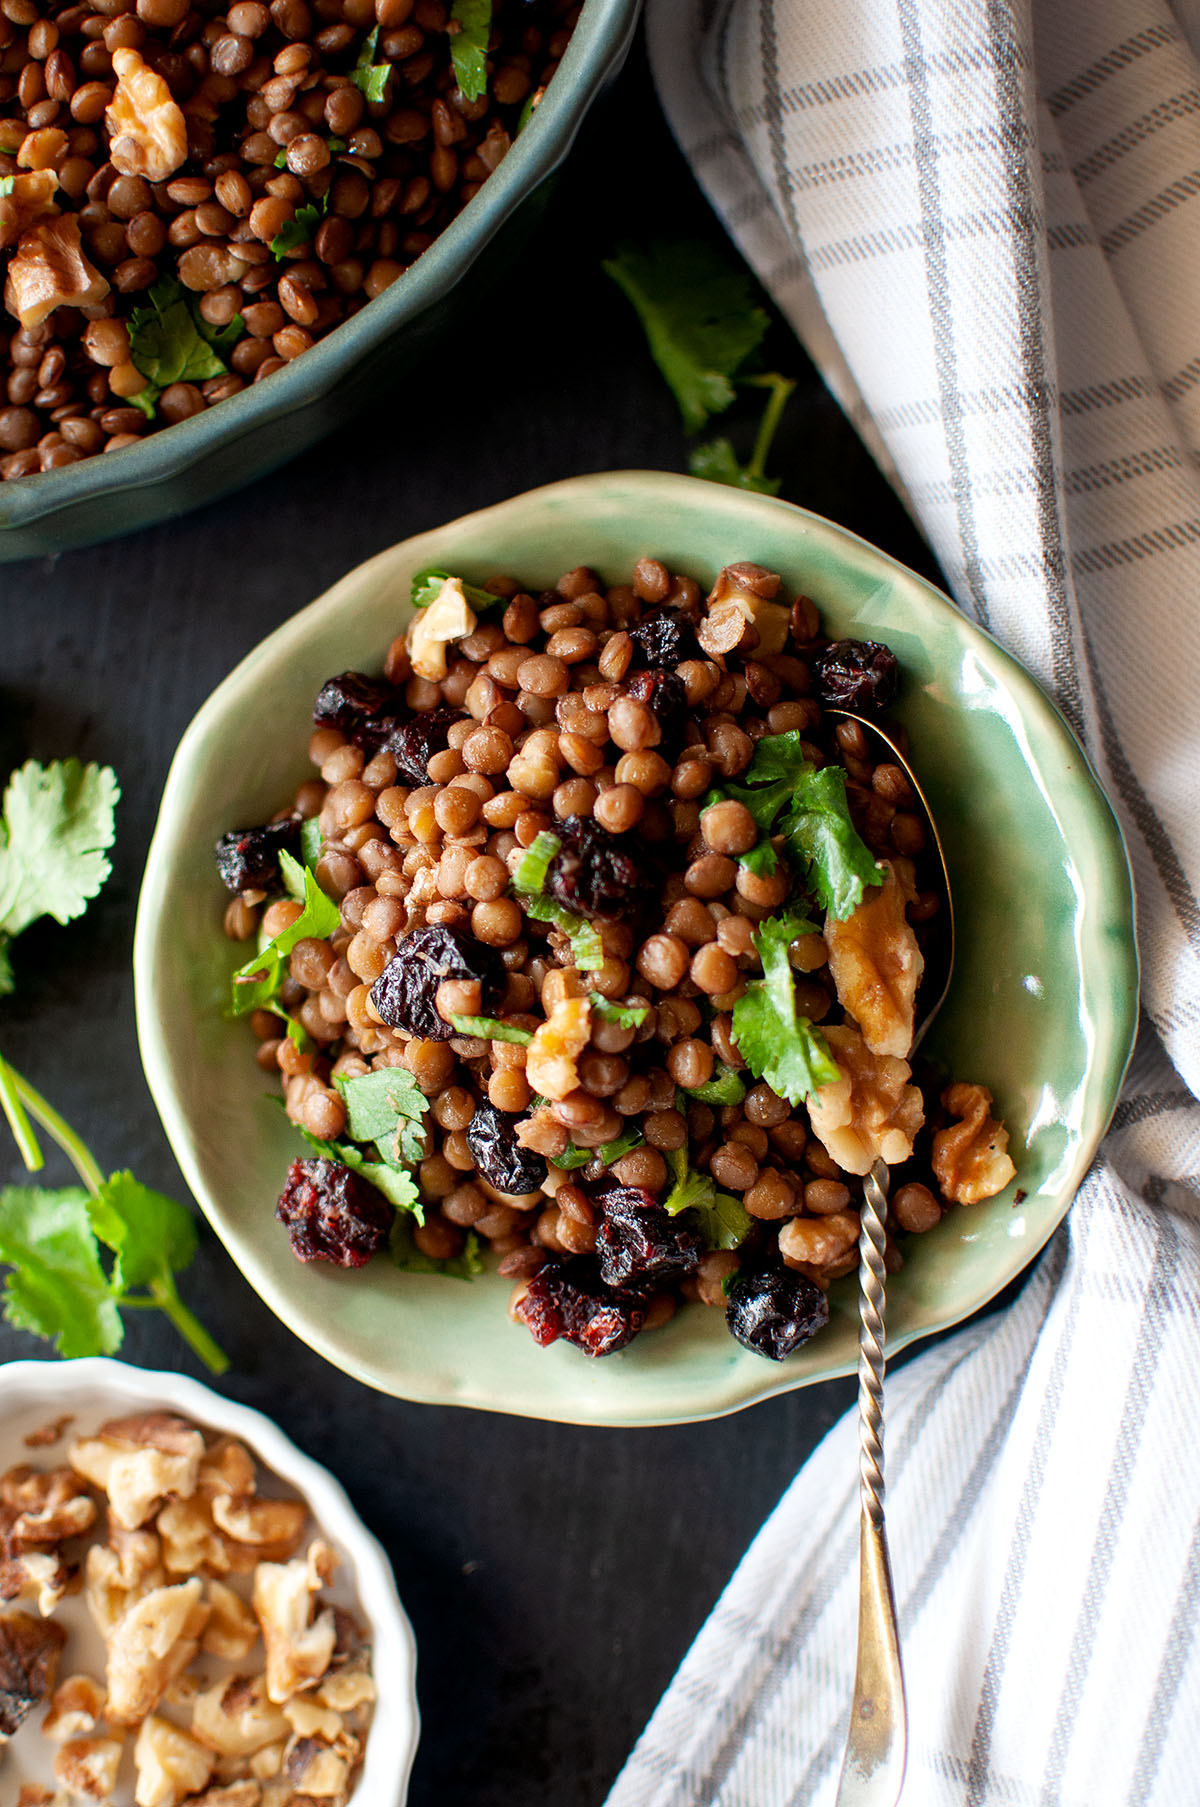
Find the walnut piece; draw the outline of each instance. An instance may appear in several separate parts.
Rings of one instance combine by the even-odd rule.
[[[61,1625],[15,1610],[0,1614],[0,1743],[13,1736],[30,1711],[48,1697],[52,1687],[58,1658],[67,1637]]]
[[[993,1100],[990,1091],[979,1085],[955,1083],[942,1094],[942,1102],[949,1114],[962,1120],[936,1133],[933,1138],[932,1167],[944,1197],[958,1204],[973,1204],[997,1195],[1015,1177],[1016,1169],[1007,1152],[1009,1132],[990,1115]]]
[[[588,998],[563,997],[554,1000],[548,1019],[535,1030],[527,1051],[526,1075],[531,1088],[551,1101],[562,1101],[579,1087],[576,1059],[587,1046],[591,1031],[590,1023],[591,1007]]]
[[[193,1704],[192,1733],[199,1741],[223,1756],[248,1756],[265,1746],[287,1737],[290,1727],[277,1705],[267,1698],[265,1676],[241,1674],[225,1678],[198,1696]]]
[[[431,603],[416,612],[407,634],[412,671],[419,677],[436,682],[445,679],[448,671],[446,645],[474,632],[478,619],[467,602],[461,579],[449,576]]]
[[[42,220],[22,233],[9,265],[4,294],[5,307],[25,329],[35,328],[60,306],[86,308],[98,305],[109,292],[109,284],[83,254],[77,217],[72,214]]]
[[[308,1507],[303,1501],[271,1498],[239,1499],[217,1494],[212,1503],[212,1517],[218,1529],[235,1541],[247,1545],[272,1547],[272,1560],[288,1559],[299,1548],[308,1516]]]
[[[327,1608],[310,1624],[312,1597],[321,1583],[312,1563],[303,1557],[284,1564],[260,1563],[254,1572],[253,1605],[261,1627],[266,1651],[266,1674],[268,1698],[279,1705],[301,1689],[308,1688],[321,1680],[330,1664],[336,1643],[336,1627],[333,1612]]]
[[[131,1530],[145,1523],[167,1496],[188,1500],[195,1491],[205,1444],[200,1432],[179,1419],[160,1412],[109,1422],[96,1437],[77,1440],[68,1456],[74,1469],[107,1493],[114,1521]]]
[[[193,1797],[188,1807],[260,1807],[262,1796],[261,1787],[257,1781],[246,1779],[226,1785],[209,1788],[201,1795]]]
[[[22,234],[39,219],[56,216],[59,211],[54,199],[59,185],[56,173],[51,168],[16,174],[10,193],[0,196],[0,248],[6,248],[17,243]]]
[[[155,1522],[162,1540],[163,1563],[169,1574],[191,1575],[204,1567],[219,1574],[226,1572],[230,1566],[224,1541],[213,1525],[211,1513],[205,1500],[195,1497],[184,1501],[170,1501],[160,1509]]]
[[[888,874],[883,884],[867,889],[858,907],[843,921],[827,915],[823,936],[829,951],[829,965],[839,1001],[858,1025],[868,1048],[875,1054],[907,1057],[913,1041],[916,991],[925,963],[905,911],[915,896],[912,862],[904,859],[881,862]]]
[[[77,1673],[65,1679],[54,1691],[49,1710],[42,1722],[42,1734],[56,1742],[82,1737],[92,1733],[104,1712],[106,1695],[99,1682],[87,1674]]]
[[[253,1495],[256,1483],[256,1469],[253,1459],[241,1444],[230,1438],[222,1438],[206,1453],[199,1470],[198,1491],[205,1499],[212,1499],[221,1494],[241,1498]]]
[[[113,1626],[108,1639],[107,1681],[109,1718],[119,1724],[133,1724],[143,1719],[157,1704],[169,1683],[185,1669],[197,1652],[210,1609],[202,1600],[202,1584],[198,1577],[177,1585],[157,1588],[135,1601]]]
[[[210,1615],[202,1640],[202,1648],[206,1653],[230,1661],[241,1662],[257,1643],[260,1635],[258,1622],[248,1604],[232,1588],[214,1579],[209,1585],[208,1595]]]
[[[322,1742],[311,1738],[293,1738],[284,1756],[284,1773],[301,1795],[318,1799],[344,1796],[348,1780],[348,1765],[345,1759]]]
[[[117,1738],[78,1738],[63,1745],[55,1755],[54,1772],[57,1781],[74,1795],[101,1802],[108,1802],[115,1787],[123,1750],[122,1743]]]
[[[111,141],[108,148],[109,159],[120,174],[141,176],[152,182],[163,182],[185,163],[188,151],[186,121],[165,80],[145,63],[136,50],[121,47],[112,53],[112,68],[119,81],[104,117]]]
[[[790,622],[790,609],[774,600],[780,587],[780,576],[753,563],[739,562],[726,567],[720,573],[708,599],[708,615],[697,628],[697,636],[703,648],[714,656],[728,651],[750,638],[732,617],[735,610],[755,631],[755,646],[760,655],[769,656],[782,653],[786,644]]]
[[[135,1798],[138,1807],[176,1807],[186,1796],[196,1793],[208,1783],[214,1766],[212,1754],[187,1733],[164,1719],[152,1714],[142,1723],[134,1748],[134,1758],[137,1775]]]
[[[895,1056],[873,1054],[856,1028],[848,1025],[821,1028],[842,1075],[839,1081],[821,1088],[808,1104],[812,1131],[843,1171],[865,1176],[878,1158],[891,1167],[912,1157],[913,1139],[924,1121],[923,1103],[919,1089],[909,1083],[912,1072],[907,1062]]]

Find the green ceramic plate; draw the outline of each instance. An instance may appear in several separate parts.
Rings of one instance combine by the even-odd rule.
[[[145,1069],[170,1140],[194,1193],[245,1276],[290,1328],[330,1360],[373,1387],[418,1401],[456,1403],[564,1421],[627,1425],[699,1420],[855,1367],[857,1294],[852,1279],[834,1287],[829,1328],[785,1364],[771,1364],[736,1345],[717,1312],[694,1306],[618,1355],[594,1363],[562,1343],[543,1351],[506,1315],[507,1282],[403,1275],[379,1259],[357,1274],[295,1263],[272,1209],[299,1138],[265,1099],[246,1029],[221,1015],[236,954],[224,937],[211,846],[225,828],[266,818],[308,773],[305,749],[313,695],[331,671],[378,668],[385,645],[406,625],[411,574],[433,564],[479,579],[500,568],[547,586],[565,569],[587,563],[615,582],[645,553],[710,583],[723,563],[752,558],[815,599],[831,632],[889,642],[906,673],[901,713],[947,849],[961,939],[953,989],[926,1045],[954,1076],[988,1084],[1011,1131],[1017,1182],[988,1204],[951,1212],[931,1235],[913,1239],[904,1271],[888,1284],[891,1349],[967,1318],[1026,1266],[1062,1219],[1112,1113],[1135,1031],[1137,979],[1130,872],[1119,830],[1078,743],[1037,684],[932,586],[851,534],[795,506],[685,477],[639,472],[587,476],[536,490],[403,543],[364,564],[267,639],[215,692],[185,734],[169,776],[141,897],[135,953],[138,1023]]]

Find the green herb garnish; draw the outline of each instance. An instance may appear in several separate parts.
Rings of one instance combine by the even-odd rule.
[[[323,840],[318,816],[314,816],[303,821],[300,834],[301,855],[305,866],[314,868],[320,856]]]
[[[525,895],[539,894],[543,892],[550,865],[561,847],[561,839],[545,829],[539,832],[532,843],[525,851],[514,875],[513,885],[518,892]]]
[[[228,373],[224,357],[244,332],[244,322],[240,312],[223,328],[212,327],[200,314],[197,300],[173,277],[161,278],[146,294],[145,304],[133,309],[129,320],[130,358],[136,369],[147,379],[147,387],[130,399],[151,419],[155,418],[156,403],[163,390],[177,382],[202,382]]]
[[[835,1083],[841,1076],[825,1042],[810,1020],[797,1014],[794,978],[787,954],[792,941],[815,930],[813,923],[796,911],[765,919],[753,940],[762,960],[765,978],[751,982],[733,1008],[732,1033],[744,1062],[755,1077],[765,1080],[777,1094],[796,1106],[826,1084]]]
[[[595,1157],[603,1167],[609,1167],[627,1153],[643,1145],[644,1139],[641,1132],[631,1125],[610,1142],[591,1148],[580,1147],[572,1142],[561,1155],[552,1158],[551,1165],[569,1171],[585,1166]]]
[[[724,1066],[714,1078],[699,1087],[686,1089],[686,1097],[698,1102],[710,1105],[729,1106],[741,1103],[745,1097],[747,1088],[740,1076],[734,1069]]]
[[[469,1281],[485,1272],[485,1264],[482,1257],[480,1239],[474,1230],[467,1230],[462,1255],[439,1261],[426,1255],[417,1248],[413,1237],[411,1225],[406,1217],[398,1216],[393,1223],[390,1239],[390,1252],[394,1264],[403,1271],[444,1275]]]
[[[450,37],[451,60],[460,92],[467,101],[475,101],[485,94],[487,86],[487,71],[486,58],[492,23],[492,0],[454,0],[450,19],[461,27],[460,31]]]
[[[376,1187],[397,1210],[410,1213],[420,1224],[424,1225],[424,1208],[416,1183],[407,1168],[392,1165],[385,1160],[371,1161],[352,1141],[325,1141],[300,1127],[300,1134],[318,1155],[346,1166]]]
[[[644,1022],[649,1012],[649,1005],[619,1006],[595,992],[590,992],[589,998],[594,1013],[602,1020],[616,1025],[624,1029],[636,1029]]]
[[[374,60],[377,50],[380,27],[376,25],[365,40],[351,75],[350,79],[363,93],[369,103],[382,103],[386,97],[387,81],[393,66],[387,62],[376,64]]]
[[[601,937],[593,925],[542,894],[549,867],[561,845],[560,839],[547,831],[541,831],[524,854],[512,880],[513,888],[521,900],[528,917],[557,925],[568,938],[576,968],[582,972],[600,970],[604,958]]]
[[[739,1200],[731,1195],[719,1192],[712,1177],[689,1168],[686,1148],[665,1155],[676,1182],[662,1202],[665,1210],[672,1216],[686,1210],[694,1211],[702,1234],[709,1249],[733,1249],[740,1245],[752,1228],[752,1220]]]
[[[425,568],[414,575],[411,588],[411,601],[414,608],[425,608],[436,599],[445,583],[457,574],[434,568]],[[459,578],[465,599],[477,611],[504,604],[505,599],[494,593]]]
[[[453,1012],[447,1019],[460,1035],[505,1042],[519,1045],[526,1045],[532,1041],[532,1032],[514,1025],[507,1024],[493,1017],[465,1015]]]
[[[745,465],[738,462],[731,440],[723,436],[693,447],[689,455],[689,472],[696,476],[759,493],[777,495],[781,486],[781,479],[766,477],[765,464],[784,409],[796,386],[795,381],[775,372],[765,375],[738,378],[743,384],[767,388],[770,392],[756,435],[750,458]]]
[[[394,1166],[421,1160],[425,1147],[424,1115],[428,1109],[428,1101],[411,1072],[404,1068],[388,1067],[355,1077],[337,1075],[334,1082],[346,1103],[348,1136],[356,1143],[374,1143],[383,1159]]]
[[[307,1052],[315,1046],[312,1038],[297,1019],[293,1018],[279,1003],[273,1001],[263,1007],[280,1019],[286,1025],[285,1032],[287,1037],[300,1052]]]
[[[304,903],[300,916],[233,973],[231,1014],[236,1018],[271,1004],[285,976],[285,959],[299,941],[309,937],[326,940],[340,924],[340,909],[320,888],[309,866],[301,867],[285,849],[278,855],[284,885],[290,895]]]
[[[318,231],[328,207],[329,195],[327,191],[320,204],[308,203],[298,208],[292,220],[284,222],[280,230],[270,242],[270,248],[276,260],[281,260],[292,252],[310,243]]]

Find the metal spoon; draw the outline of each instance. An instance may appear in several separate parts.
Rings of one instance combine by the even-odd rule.
[[[907,1716],[903,1673],[884,1517],[883,1411],[885,1316],[885,1221],[891,1176],[885,1163],[878,1159],[864,1180],[860,1240],[859,1427],[860,1442],[860,1582],[857,1660],[850,1724],[836,1802],[837,1807],[895,1807],[903,1785],[907,1753]],[[919,1046],[947,995],[954,959],[954,922],[952,898],[944,854],[929,804],[906,758],[882,729],[851,710],[828,711],[852,721],[885,745],[890,759],[902,769],[923,811],[941,877],[944,905],[939,965],[931,972],[928,962],[921,986],[931,1001],[914,1035],[911,1052]]]

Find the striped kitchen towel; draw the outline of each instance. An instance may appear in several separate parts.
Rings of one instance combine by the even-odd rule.
[[[746,0],[650,0],[648,35],[657,84],[674,131],[717,210],[929,538],[957,599],[1045,682],[1082,736],[1122,819],[1137,876],[1146,1022],[1114,1126],[1064,1225],[1016,1303],[900,1369],[888,1384],[888,1513],[911,1704],[906,1807],[1196,1807],[1200,1796],[1200,1456],[1192,1393],[1200,1372],[1200,226],[1200,0]],[[829,1807],[835,1796],[852,1682],[857,1586],[856,1423],[847,1417],[816,1451],[752,1546],[617,1781],[608,1807]]]

